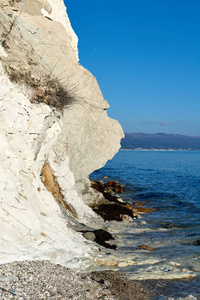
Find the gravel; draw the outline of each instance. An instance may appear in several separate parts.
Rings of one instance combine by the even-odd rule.
[[[95,272],[84,274],[82,273],[78,274],[75,272],[60,265],[56,265],[46,261],[25,261],[21,262],[15,262],[0,265],[0,300],[17,299],[21,300],[28,299],[34,300],[35,299],[65,299],[98,300],[96,299],[113,300],[117,299],[126,300],[132,299],[137,300],[143,300],[150,299],[150,296],[143,286],[138,283],[128,281],[122,273],[111,271]]]

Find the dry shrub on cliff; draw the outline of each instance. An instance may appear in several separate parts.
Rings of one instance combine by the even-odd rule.
[[[14,68],[10,68],[9,72],[8,72],[10,80],[17,83],[22,82],[31,87],[33,92],[31,102],[42,102],[50,106],[56,107],[58,110],[62,110],[65,107],[72,104],[75,100],[75,96],[76,87],[68,87],[67,84],[62,84],[58,78],[47,74],[42,75],[39,79],[31,74],[30,70],[21,70],[19,71]]]
[[[59,78],[54,78],[54,79],[47,75],[42,77],[38,83],[37,80],[33,82],[32,86],[35,90],[35,92],[32,100],[38,102],[43,102],[47,104],[48,105],[53,106],[60,110],[61,110],[66,106],[72,104],[75,100],[73,95],[75,91],[75,88],[69,88],[61,83],[58,79]]]

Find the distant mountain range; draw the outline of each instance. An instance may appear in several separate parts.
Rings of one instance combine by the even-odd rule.
[[[189,136],[182,135],[176,134],[171,134],[159,133],[155,134],[133,133],[125,133],[125,137],[121,142],[121,149],[144,150],[148,150],[152,149],[161,150],[200,150],[200,136],[193,137]]]

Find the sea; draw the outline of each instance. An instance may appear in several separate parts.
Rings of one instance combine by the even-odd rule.
[[[91,174],[90,179],[103,180],[104,176],[109,178],[105,180],[115,180],[126,186],[126,192],[119,195],[123,200],[132,203],[140,202],[144,207],[156,209],[154,211],[141,215],[132,222],[123,222],[120,228],[114,220],[106,225],[111,233],[116,237],[115,242],[117,246],[117,251],[131,263],[127,265],[122,265],[120,271],[125,272],[133,280],[141,280],[145,282],[145,286],[151,290],[153,294],[153,300],[178,299],[182,299],[193,300],[200,299],[200,151],[131,151],[123,150],[118,152],[112,160],[108,161],[103,168]],[[155,250],[151,251],[140,248],[141,245],[147,245]]]

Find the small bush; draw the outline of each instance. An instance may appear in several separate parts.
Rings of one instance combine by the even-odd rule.
[[[40,78],[35,78],[37,77],[32,76],[30,71],[18,71],[12,68],[9,72],[9,77],[11,81],[17,83],[22,82],[31,87],[33,91],[33,95],[31,101],[34,102],[41,102],[45,103],[50,106],[56,107],[58,110],[62,110],[66,106],[72,104],[75,100],[75,93],[76,87],[69,88],[65,85],[60,82],[58,78],[53,78],[49,75],[44,75]]]

